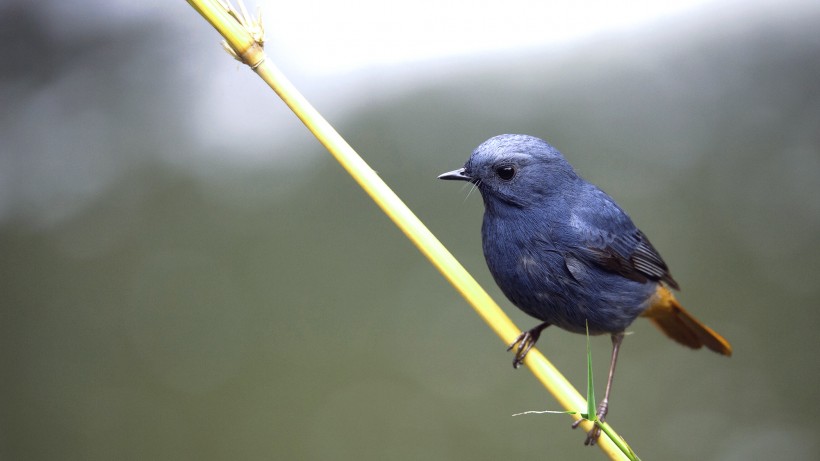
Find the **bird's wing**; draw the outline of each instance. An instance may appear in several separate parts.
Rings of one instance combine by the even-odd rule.
[[[666,264],[643,232],[639,230],[611,198],[599,189],[594,188],[585,200],[574,206],[572,223],[581,237],[578,248],[578,256],[584,260],[593,263],[606,270],[632,280],[643,282],[648,280],[661,281],[678,290],[678,284],[672,277]]]

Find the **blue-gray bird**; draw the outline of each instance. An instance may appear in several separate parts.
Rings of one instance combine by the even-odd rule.
[[[610,334],[613,346],[605,395],[597,410],[598,418],[604,420],[608,411],[610,392],[619,350],[626,328],[639,316],[647,317],[662,331],[675,341],[695,349],[704,346],[728,357],[733,350],[725,339],[684,310],[667,287],[679,289],[666,264],[647,238],[608,194],[579,176],[558,150],[542,139],[526,135],[506,134],[491,138],[476,148],[463,168],[439,175],[439,179],[469,181],[481,192],[485,207],[482,229],[483,250],[490,272],[505,295],[520,309],[543,323],[521,334],[508,350],[515,348],[514,367],[519,367],[546,327],[553,325],[575,333],[585,333],[587,324],[591,335]],[[588,434],[585,444],[594,444],[601,432],[596,428]]]

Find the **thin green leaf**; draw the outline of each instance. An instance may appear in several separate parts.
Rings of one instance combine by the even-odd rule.
[[[586,328],[587,332],[587,369],[588,373],[587,386],[587,413],[583,413],[575,411],[554,411],[550,410],[534,411],[528,411],[511,415],[516,416],[534,414],[560,414],[579,415],[584,419],[591,421],[602,430],[605,435],[614,443],[629,460],[634,461],[641,461],[623,438],[614,433],[609,426],[598,420],[597,413],[597,405],[594,394],[593,370],[590,339],[587,324]]]
[[[591,421],[597,421],[596,403],[594,394],[593,373],[593,368],[591,352],[589,331],[588,326],[588,322],[586,322],[586,331],[588,375],[587,384],[587,412]]]
[[[531,410],[523,412],[514,414],[511,416],[517,416],[535,414],[566,414],[573,415],[579,413],[575,411],[565,411],[543,410]]]
[[[602,430],[610,439],[621,451],[625,456],[632,461],[640,461],[640,459],[622,437],[618,436],[610,429],[608,425],[605,425],[599,421],[596,421],[596,425],[602,429]]]

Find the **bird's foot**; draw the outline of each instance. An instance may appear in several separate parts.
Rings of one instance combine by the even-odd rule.
[[[513,343],[508,346],[507,351],[513,350],[515,347],[515,356],[513,362],[513,367],[517,369],[522,365],[525,358],[528,353],[535,345],[541,333],[550,324],[544,323],[529,330],[522,332]]]
[[[587,434],[584,445],[589,446],[595,445],[601,433],[600,427],[596,424]],[[599,405],[597,411],[597,419],[602,423],[603,423],[608,412],[608,402],[604,399]],[[584,419],[579,419],[572,424],[572,428],[575,429],[581,424]]]

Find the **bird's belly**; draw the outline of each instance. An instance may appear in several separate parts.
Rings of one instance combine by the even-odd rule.
[[[496,282],[510,301],[530,316],[572,332],[584,333],[588,324],[590,334],[613,333],[623,331],[644,310],[656,287],[655,282],[636,282],[598,268],[584,266],[583,272],[568,270],[563,253],[556,251],[532,251],[521,245],[485,248],[488,266]]]

